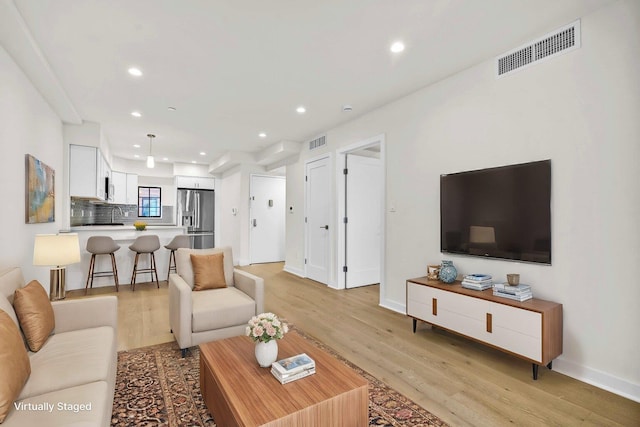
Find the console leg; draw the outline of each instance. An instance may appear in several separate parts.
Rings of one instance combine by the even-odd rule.
[[[538,374],[538,370],[539,366],[537,364],[533,363],[532,364],[533,376],[533,380],[537,380]]]
[[[417,325],[417,321],[414,317],[414,319],[412,319],[413,327],[413,333],[417,332],[416,331]]]
[[[550,362],[546,365],[548,369],[550,369],[551,371],[552,367],[552,361]]]

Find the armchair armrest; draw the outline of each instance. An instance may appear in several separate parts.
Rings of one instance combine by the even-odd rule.
[[[261,314],[264,310],[264,279],[244,271],[236,269],[234,269],[234,286],[254,299],[256,303],[256,314]]]
[[[181,349],[191,347],[192,339],[192,332],[191,328],[192,322],[192,290],[182,277],[174,273],[169,275],[169,285],[168,289],[169,297],[169,319],[171,329]]]
[[[117,330],[117,303],[118,301],[116,296],[99,296],[95,297],[69,300],[54,301],[51,303],[53,308],[55,320],[55,326],[54,333],[59,333],[90,328],[102,326],[109,326]]]

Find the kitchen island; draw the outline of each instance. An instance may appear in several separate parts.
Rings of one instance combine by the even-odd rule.
[[[128,248],[139,235],[158,235],[161,247],[155,253],[156,266],[159,280],[166,280],[170,251],[163,247],[177,235],[186,234],[186,227],[171,225],[148,225],[144,231],[138,231],[131,225],[116,226],[104,225],[71,227],[69,231],[78,234],[81,257],[80,263],[73,264],[66,267],[66,290],[84,289],[86,283],[91,255],[86,249],[87,240],[92,236],[109,236],[121,247],[115,254],[120,285],[126,285],[130,283],[135,253]],[[107,255],[96,256],[95,271],[111,271],[111,258]],[[95,277],[93,281],[93,287],[114,286],[115,282],[113,276]],[[137,283],[147,282],[151,281],[150,274],[138,274]],[[140,255],[139,266],[149,266],[149,255]]]

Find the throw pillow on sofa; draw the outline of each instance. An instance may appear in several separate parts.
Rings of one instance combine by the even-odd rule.
[[[37,280],[32,280],[28,285],[15,291],[13,304],[22,330],[25,336],[28,345],[31,351],[36,352],[42,347],[54,329],[55,325],[55,319],[53,309],[46,292]]]
[[[207,289],[225,288],[227,286],[224,273],[224,253],[215,253],[217,254],[200,255],[190,254],[194,275],[194,291],[199,291]]]
[[[0,310],[0,349],[0,395],[0,423],[2,423],[11,409],[15,399],[19,396],[22,389],[31,372],[30,362],[27,353],[21,334],[16,324],[6,312]]]

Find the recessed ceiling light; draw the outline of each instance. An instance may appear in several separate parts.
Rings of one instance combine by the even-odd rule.
[[[199,154],[202,156],[206,155],[206,152],[200,152]]]
[[[137,153],[136,155],[135,153],[134,158],[139,158],[140,157]]]
[[[353,108],[351,105],[347,104],[344,104],[342,108],[343,112],[350,112],[354,109]]]
[[[261,132],[258,136],[261,138],[266,138],[267,135],[265,134],[267,133]]]
[[[191,161],[192,164],[196,164],[197,162],[194,160]]]
[[[302,114],[306,112],[306,108],[304,106],[300,106],[296,108],[296,112],[300,114]]]
[[[134,67],[132,67],[128,69],[128,73],[133,76],[138,77],[142,76],[143,75],[142,71],[138,68]]]
[[[140,144],[134,144],[133,147],[136,148],[140,148]]]
[[[398,53],[404,51],[405,47],[404,43],[400,41],[397,41],[392,44],[390,48],[391,52],[396,53]]]
[[[138,111],[134,111],[132,113],[131,111],[131,115],[134,117],[139,118],[143,115]]]
[[[163,161],[168,161],[169,160],[166,156],[165,158],[164,156]]]
[[[172,106],[168,107],[168,110],[170,111],[174,111],[178,110],[174,107],[170,107]]]

